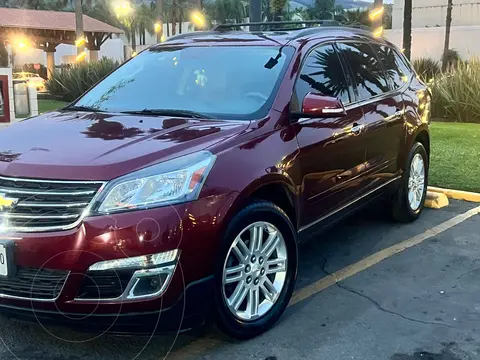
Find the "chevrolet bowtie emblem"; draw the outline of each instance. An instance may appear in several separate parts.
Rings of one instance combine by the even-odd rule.
[[[10,209],[14,206],[15,206],[18,201],[18,199],[12,198],[7,197],[4,193],[0,193],[0,211],[5,211]]]

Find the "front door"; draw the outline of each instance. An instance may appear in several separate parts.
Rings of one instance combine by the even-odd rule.
[[[299,158],[302,180],[302,202],[300,220],[300,227],[304,228],[344,205],[359,195],[362,190],[360,184],[364,169],[366,145],[362,130],[365,126],[363,113],[360,107],[349,106],[353,95],[349,80],[346,76],[336,50],[332,44],[323,44],[308,54],[296,83],[291,103],[291,111],[300,111],[303,99],[307,93],[316,93],[329,96],[335,96],[342,100],[347,109],[347,116],[328,118],[302,118],[295,124],[298,142],[300,150]]]
[[[8,76],[4,75],[0,75],[0,123],[6,123],[10,122],[10,109],[9,105],[8,88]]]

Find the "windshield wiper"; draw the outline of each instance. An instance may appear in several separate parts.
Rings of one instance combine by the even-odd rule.
[[[71,105],[73,106],[68,106],[63,108],[63,110],[83,111],[93,112],[97,112],[101,111],[95,108],[84,106],[79,106]]]
[[[193,111],[186,110],[168,109],[142,109],[144,110],[126,111],[120,112],[126,114],[145,115],[168,116],[174,116],[192,118],[207,119],[211,119],[212,117],[205,114]]]

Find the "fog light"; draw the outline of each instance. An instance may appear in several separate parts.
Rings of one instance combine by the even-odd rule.
[[[116,298],[102,299],[96,301],[122,301],[131,299],[150,298],[161,296],[167,288],[175,271],[179,255],[179,251],[176,249],[170,251],[149,255],[98,262],[89,267],[88,272],[94,271],[98,272],[110,270],[117,270],[132,269],[136,270],[132,276],[122,295]],[[78,301],[91,301],[91,299],[75,299]]]
[[[178,249],[170,251],[149,255],[120,259],[104,261],[98,262],[89,267],[88,271],[98,271],[114,269],[137,268],[142,269],[155,267],[167,264],[172,263],[177,260],[178,253]]]

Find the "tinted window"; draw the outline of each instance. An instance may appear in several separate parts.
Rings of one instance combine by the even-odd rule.
[[[400,57],[398,53],[392,48],[388,46],[384,45],[372,44],[372,47],[380,60],[384,68],[386,76],[393,89],[397,89],[405,84],[409,77],[409,70],[404,62]]]
[[[345,105],[350,102],[348,89],[349,85],[345,76],[337,53],[332,45],[325,45],[314,50],[306,59],[296,84],[294,96],[292,100],[292,109],[296,110],[300,110],[302,102],[306,94],[310,92],[324,95],[337,97],[341,99]]]
[[[389,91],[382,66],[368,43],[344,43],[339,45],[346,62],[348,63],[352,71],[353,80],[356,85],[358,96],[358,100],[364,100],[381,94]]]
[[[252,46],[186,47],[170,47],[162,46],[145,51],[123,65],[107,77],[82,97],[75,105],[91,107],[100,111],[113,112],[152,110],[175,110],[192,111],[223,119],[251,119],[265,116],[270,108],[286,67],[293,52],[292,48],[284,47],[279,55],[280,47]],[[278,57],[278,62],[273,66],[266,66],[270,59]]]

